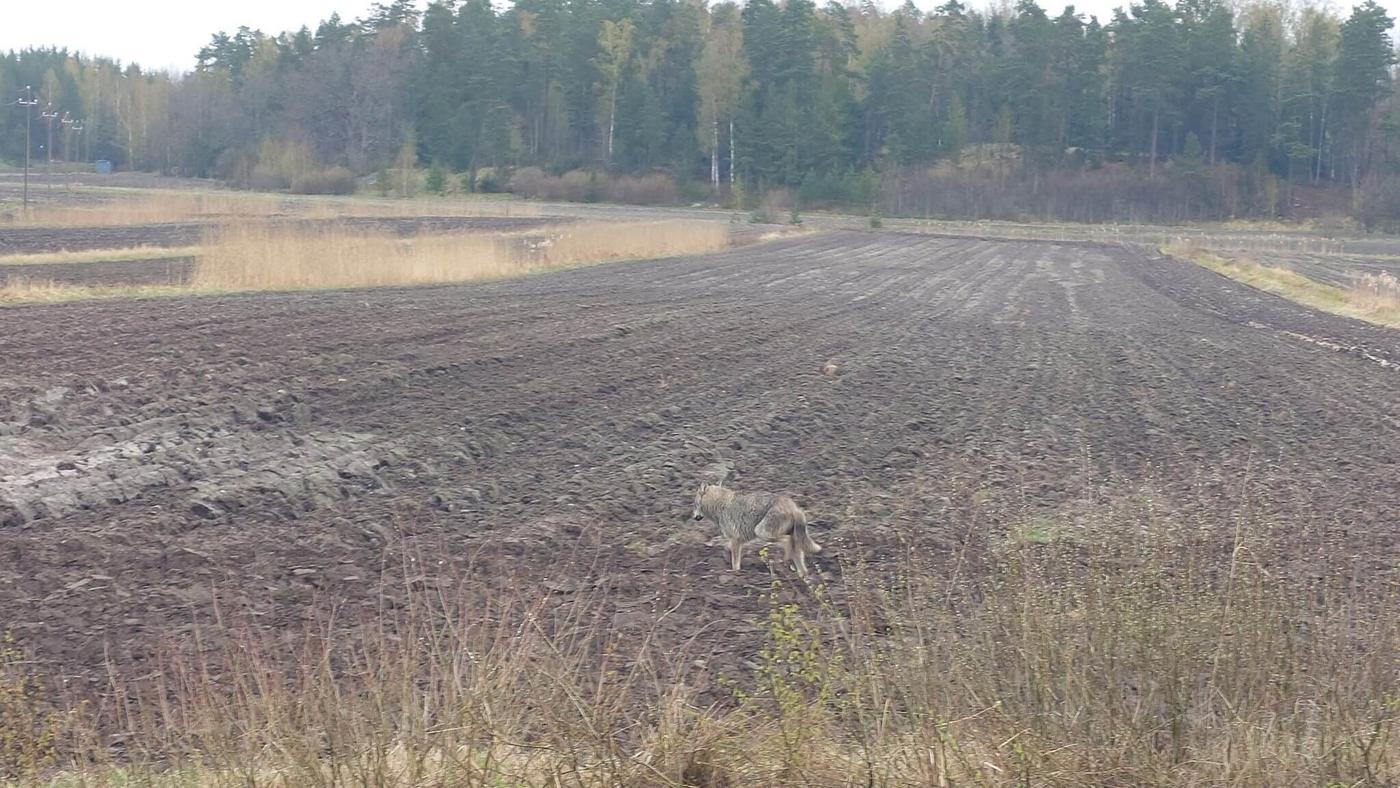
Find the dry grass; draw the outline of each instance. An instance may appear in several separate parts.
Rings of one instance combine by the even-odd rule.
[[[13,304],[47,304],[106,299],[147,298],[171,297],[190,294],[190,288],[178,285],[167,285],[89,286],[55,282],[50,279],[30,277],[10,277],[0,285],[0,305]]]
[[[272,197],[249,195],[172,192],[147,193],[118,192],[104,196],[93,204],[48,205],[35,208],[17,223],[22,226],[62,227],[107,226],[184,222],[236,217],[250,218],[275,216],[281,212],[279,201]]]
[[[666,257],[719,251],[727,247],[731,238],[728,225],[719,222],[690,220],[666,220],[646,222],[593,222],[567,226],[550,237],[549,243],[532,253],[548,265],[569,265],[584,261],[601,261]]]
[[[97,249],[10,255],[0,255],[0,266],[88,263],[97,262],[127,262],[180,257],[194,257],[200,252],[200,248],[192,246],[180,247],[164,247],[140,246],[116,249]]]
[[[192,192],[102,189],[90,191],[97,196],[91,204],[49,205],[35,208],[15,223],[19,226],[59,227],[102,226],[216,221],[233,219],[286,218],[329,219],[351,216],[387,217],[443,216],[488,217],[532,217],[540,215],[538,206],[502,199],[440,199],[390,200],[353,197],[321,197],[229,192]]]
[[[506,197],[490,196],[479,196],[451,198],[429,196],[405,199],[370,198],[361,196],[349,197],[289,196],[283,198],[283,205],[290,215],[300,218],[327,219],[358,217],[405,218],[432,216],[498,218],[535,218],[542,215],[538,205]]]
[[[703,253],[723,249],[728,243],[728,227],[719,223],[669,221],[663,222],[571,225],[539,235],[499,234],[436,235],[399,238],[384,233],[356,232],[337,226],[284,228],[252,224],[226,225],[211,233],[197,262],[191,282],[194,290],[271,290],[353,288],[418,285],[498,279],[588,263]]]
[[[482,235],[445,235],[400,239],[388,234],[348,231],[342,228],[276,228],[263,225],[224,226],[208,236],[205,252],[198,256],[191,280],[193,289],[272,290],[373,287],[412,285],[500,278],[528,272],[510,257],[508,247],[497,237]]]
[[[1369,312],[1400,315],[1400,279],[1387,272],[1373,273],[1361,273],[1356,275],[1349,293],[1351,300],[1361,308]]]
[[[670,220],[649,222],[587,223],[558,226],[532,233],[477,233],[399,237],[386,232],[350,229],[332,222],[307,225],[277,225],[264,222],[225,222],[208,231],[201,247],[42,254],[0,259],[27,264],[132,260],[191,255],[197,260],[188,285],[96,286],[61,284],[39,277],[10,277],[0,288],[0,304],[49,303],[105,298],[148,297],[252,291],[392,287],[493,280],[594,263],[714,252],[728,247],[731,238],[727,223]]]
[[[1259,227],[1217,224],[1198,224],[1191,226],[1135,224],[1088,224],[1065,222],[1020,222],[993,220],[968,221],[882,217],[882,226],[905,232],[920,232],[1008,240],[1038,240],[1068,242],[1090,241],[1112,243],[1129,243],[1156,246],[1210,247],[1257,252],[1299,252],[1325,254],[1343,252],[1347,242],[1311,233],[1301,226],[1285,230],[1263,225]]]
[[[1317,233],[1339,233],[1349,235],[1357,235],[1364,234],[1364,229],[1351,217],[1340,215],[1333,215],[1297,221],[1285,221],[1274,219],[1233,219],[1217,222],[1202,222],[1202,226],[1208,229],[1217,228],[1228,231],[1260,232],[1278,234]]]
[[[1199,265],[1260,290],[1278,295],[1316,309],[1390,327],[1400,327],[1400,288],[1396,287],[1395,278],[1388,275],[1359,275],[1353,288],[1345,289],[1322,283],[1285,268],[1268,266],[1243,257],[1226,257],[1208,252],[1195,245],[1179,243],[1162,247],[1163,253]]]
[[[466,577],[431,578],[406,604],[366,618],[350,637],[324,617],[298,633],[244,634],[203,657],[168,657],[157,672],[136,679],[115,668],[101,703],[82,705],[57,694],[50,704],[34,690],[34,660],[0,663],[0,696],[30,731],[0,750],[0,771],[27,785],[314,786],[692,786],[1125,785],[1141,786],[1394,785],[1400,774],[1400,629],[1398,580],[1355,561],[1345,528],[1319,525],[1284,530],[1244,509],[1187,514],[1146,491],[1035,518],[1037,538],[991,532],[975,506],[953,519],[965,539],[957,555],[932,558],[913,547],[892,566],[843,566],[843,604],[832,604],[822,586],[803,591],[774,581],[750,666],[713,679],[733,688],[729,701],[702,702],[696,654],[611,630],[607,599],[581,594],[570,601],[545,591],[481,597]],[[116,755],[101,730],[122,732]]]

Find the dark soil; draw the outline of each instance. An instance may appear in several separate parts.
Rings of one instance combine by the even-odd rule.
[[[100,261],[77,263],[56,263],[13,265],[0,265],[0,288],[13,279],[48,281],[60,285],[98,286],[187,285],[194,266],[194,257],[168,257],[142,260],[120,261]]]
[[[964,510],[979,506],[978,528],[1002,529],[1018,511],[1066,512],[1097,490],[1141,485],[1199,515],[1189,526],[1229,530],[1240,489],[1263,490],[1248,503],[1269,526],[1305,533],[1333,527],[1354,541],[1356,564],[1395,567],[1400,489],[1400,333],[1314,312],[1195,267],[1128,248],[845,232],[794,238],[708,256],[594,267],[488,285],[91,303],[0,308],[0,625],[48,664],[101,686],[105,658],[140,675],[163,643],[218,653],[225,621],[243,620],[271,630],[297,625],[314,605],[333,598],[346,610],[373,610],[431,575],[413,555],[487,588],[566,599],[585,593],[603,598],[616,633],[656,631],[660,644],[697,650],[724,669],[740,667],[753,647],[770,575],[755,555],[735,574],[705,524],[686,521],[695,481],[725,472],[735,488],[789,491],[812,512],[825,553],[816,563],[840,604],[842,568],[857,560],[879,567],[915,538],[943,561],[966,541]]]

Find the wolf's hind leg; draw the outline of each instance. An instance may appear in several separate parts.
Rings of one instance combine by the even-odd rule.
[[[805,559],[806,554],[803,546],[799,544],[793,552],[796,557],[794,563],[796,568],[797,574],[801,577],[805,578],[807,574],[807,567]]]

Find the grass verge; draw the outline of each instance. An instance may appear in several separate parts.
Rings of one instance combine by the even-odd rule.
[[[682,647],[665,641],[662,611],[646,632],[618,630],[606,592],[551,593],[546,578],[512,578],[512,592],[483,593],[470,576],[414,577],[410,595],[356,621],[351,635],[333,604],[299,628],[276,633],[245,629],[218,648],[166,653],[156,670],[129,674],[113,664],[102,697],[81,699],[45,687],[40,656],[0,651],[0,711],[16,722],[0,740],[0,775],[26,786],[699,786],[1116,785],[1151,786],[1391,785],[1400,777],[1400,623],[1400,580],[1387,568],[1356,560],[1354,535],[1338,523],[1283,528],[1249,508],[1200,515],[1145,492],[1088,503],[1049,528],[1083,534],[1085,539],[1015,539],[986,528],[986,509],[950,516],[965,538],[953,556],[908,541],[900,557],[880,566],[847,563],[831,586],[749,576],[764,603],[742,667],[711,670],[703,627]],[[419,567],[437,553],[421,546],[402,563]]]
[[[0,305],[11,304],[51,304],[93,300],[173,297],[191,294],[190,287],[179,285],[136,285],[122,286],[76,285],[56,282],[44,278],[12,277],[0,285]]]
[[[1319,310],[1389,327],[1400,328],[1400,285],[1392,275],[1358,275],[1353,286],[1348,289],[1319,282],[1289,269],[1265,265],[1249,259],[1225,257],[1188,244],[1165,245],[1161,251],[1165,254],[1203,267],[1257,289],[1274,294]]]
[[[332,219],[350,216],[385,217],[442,216],[491,217],[532,217],[540,215],[538,206],[511,200],[477,198],[473,199],[426,198],[410,200],[393,200],[359,197],[321,197],[231,192],[199,192],[110,189],[92,189],[83,193],[88,203],[41,205],[13,222],[12,226],[39,227],[122,226],[126,225],[281,218]]]
[[[71,264],[105,262],[126,262],[187,257],[194,257],[202,251],[198,246],[170,247],[141,246],[116,249],[97,249],[10,255],[0,255],[0,266],[12,266],[58,264]]]

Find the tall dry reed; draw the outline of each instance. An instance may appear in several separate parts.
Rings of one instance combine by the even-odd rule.
[[[197,259],[191,285],[197,290],[257,290],[354,288],[416,285],[497,279],[586,263],[704,253],[724,248],[728,242],[728,227],[718,223],[674,221],[666,222],[570,225],[531,236],[515,234],[473,234],[429,235],[401,238],[386,233],[352,230],[333,224],[310,227],[280,227],[263,224],[229,224],[210,232]]]

